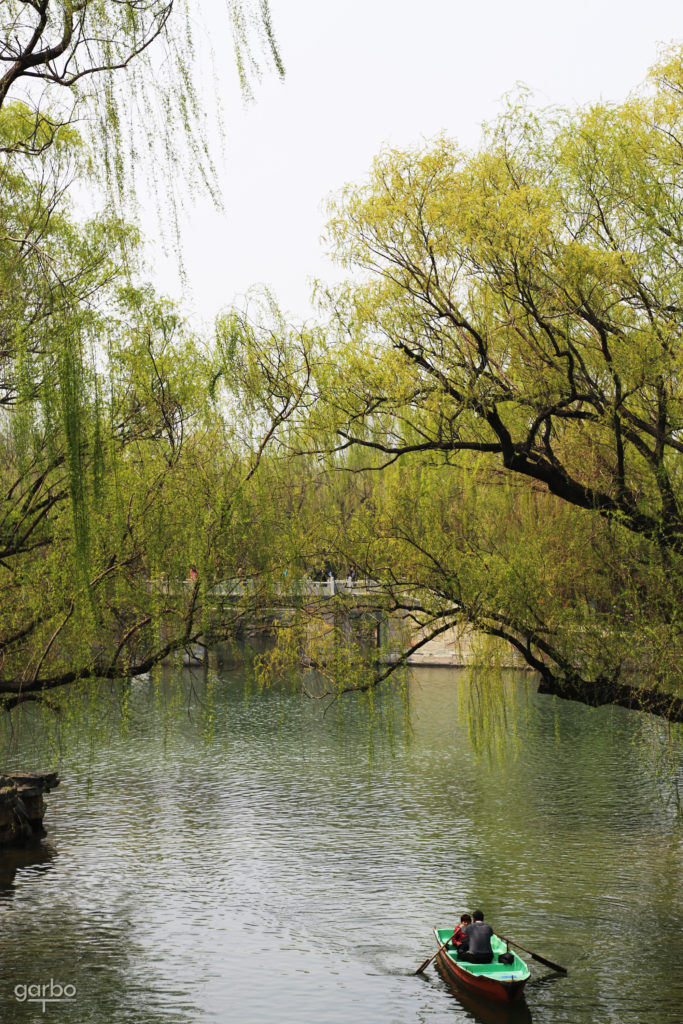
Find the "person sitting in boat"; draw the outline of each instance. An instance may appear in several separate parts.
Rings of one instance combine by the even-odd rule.
[[[466,926],[472,923],[472,917],[467,913],[463,913],[460,919],[460,923],[455,929],[449,941],[450,946],[454,948],[459,952],[467,951],[468,947],[469,939],[465,932]]]
[[[469,948],[459,954],[459,959],[474,963],[491,963],[493,959],[493,951],[491,945],[491,938],[494,934],[493,930],[489,925],[484,923],[484,915],[479,909],[472,913],[473,922],[464,928],[464,933],[468,940]]]

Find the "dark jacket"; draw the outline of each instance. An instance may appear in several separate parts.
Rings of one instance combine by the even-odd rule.
[[[487,924],[481,921],[475,921],[466,927],[464,930],[469,940],[469,952],[473,954],[492,954],[491,937],[494,933],[492,928]]]

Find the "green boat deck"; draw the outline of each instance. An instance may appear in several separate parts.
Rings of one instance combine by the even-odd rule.
[[[494,962],[481,964],[458,960],[454,950],[446,949],[446,953],[461,968],[474,975],[488,977],[500,981],[524,981],[530,977],[530,972],[526,963],[514,951],[510,950],[514,957],[513,964],[504,964],[497,961],[498,954],[507,952],[507,944],[494,935],[491,940],[491,944],[494,954]],[[441,946],[452,934],[454,928],[434,929],[436,938]]]

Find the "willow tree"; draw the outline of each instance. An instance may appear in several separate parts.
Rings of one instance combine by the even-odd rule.
[[[249,525],[260,497],[248,491],[271,440],[304,401],[307,378],[306,337],[288,334],[282,320],[258,333],[237,313],[223,317],[213,353],[191,332],[178,309],[136,281],[136,231],[110,213],[78,221],[67,184],[88,171],[88,150],[71,126],[60,126],[41,154],[28,155],[15,148],[0,175],[0,640],[0,696],[6,709],[80,679],[132,677],[203,637],[208,641],[230,637],[245,613],[243,605],[217,602],[211,587],[243,569],[262,569],[259,537]],[[23,123],[24,108],[11,105],[0,111],[0,138],[9,143]],[[186,584],[191,564],[199,567],[199,576]]]
[[[146,287],[135,287],[118,263],[120,223],[104,220],[78,226],[63,212],[43,227],[41,258],[55,261],[71,284],[58,308],[17,279],[0,276],[0,290],[12,290],[15,322],[32,326],[15,384],[8,387],[0,431],[0,702],[7,709],[82,679],[117,679],[141,675],[168,655],[190,648],[200,637],[208,643],[232,637],[250,608],[213,589],[230,577],[260,577],[248,590],[255,605],[268,585],[266,520],[272,495],[251,487],[273,437],[305,401],[308,374],[305,336],[254,331],[236,313],[225,317],[213,355],[189,329],[178,309]]]
[[[169,204],[178,200],[178,171],[200,181],[217,199],[199,84],[203,57],[192,30],[198,6],[179,0],[7,0],[0,8],[0,594],[0,688],[6,708],[79,678],[133,676],[211,628],[223,633],[235,617],[229,610],[219,624],[208,622],[205,595],[219,564],[231,566],[228,523],[239,501],[242,482],[253,474],[254,456],[223,416],[228,361],[222,357],[219,373],[178,312],[139,283],[138,234],[127,221],[144,147],[152,149],[145,165],[164,175]],[[235,46],[234,62],[244,90],[259,69],[259,48],[282,74],[267,3],[234,2],[227,9]],[[238,388],[246,337],[233,331],[231,386]],[[87,219],[79,215],[73,197],[91,192],[102,211]],[[167,583],[187,576],[190,560],[203,566],[201,581],[188,588]],[[253,428],[251,440],[258,445],[259,429],[269,429],[268,409]],[[254,386],[261,360],[253,354],[246,387]]]
[[[209,185],[212,173],[210,152],[205,140],[207,115],[200,103],[199,83],[204,65],[212,59],[201,17],[203,5],[184,0],[5,0],[0,11],[0,109],[11,99],[26,104],[22,131],[5,151],[42,152],[59,126],[75,120],[86,125],[99,146],[95,161],[106,175],[115,174],[122,188],[122,172],[133,167],[137,152],[132,140],[146,136],[156,158],[177,175],[184,142],[190,156],[184,168],[196,167],[198,179]],[[243,94],[250,95],[253,78],[259,75],[263,57],[283,77],[284,69],[276,43],[268,0],[227,0],[225,13],[233,39],[235,66]]]
[[[679,661],[683,588],[683,395],[681,391],[683,148],[683,51],[671,50],[653,70],[645,86],[622,104],[536,114],[523,103],[511,106],[472,155],[443,138],[419,150],[382,152],[364,185],[348,188],[334,205],[330,230],[339,260],[362,276],[333,299],[340,340],[321,390],[327,410],[317,429],[336,431],[338,453],[364,449],[378,466],[403,465],[405,495],[421,466],[437,466],[442,480],[458,479],[464,496],[440,521],[439,530],[411,528],[397,511],[394,565],[378,575],[399,601],[411,596],[436,631],[463,621],[504,640],[541,676],[543,690],[594,704],[616,703],[683,720]],[[415,524],[426,523],[439,504],[434,472],[415,506]],[[402,573],[403,563],[423,570]]]

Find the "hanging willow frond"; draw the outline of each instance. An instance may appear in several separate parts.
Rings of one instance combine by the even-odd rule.
[[[220,202],[213,159],[207,139],[221,133],[215,83],[206,77],[212,63],[212,39],[224,50],[229,41],[220,42],[221,23],[206,26],[201,23],[202,5],[193,0],[34,0],[5,0],[0,8],[0,109],[12,100],[24,102],[26,115],[21,133],[9,144],[0,142],[0,151],[39,156],[51,145],[59,128],[77,121],[97,152],[92,167],[120,207],[134,195],[135,176],[144,153],[149,152],[148,168],[157,185],[160,176],[168,186],[181,173],[187,183],[208,191],[216,203]],[[233,61],[243,98],[252,98],[252,83],[260,78],[262,67],[270,65],[283,78],[284,67],[275,36],[268,0],[226,0],[225,26],[233,44]],[[207,109],[213,109],[215,124],[211,124]],[[168,188],[171,203],[175,198],[174,187]]]

